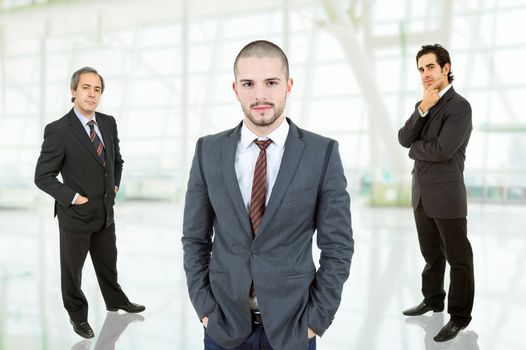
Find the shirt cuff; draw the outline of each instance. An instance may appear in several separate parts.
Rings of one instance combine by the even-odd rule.
[[[79,193],[76,193],[71,203],[73,205],[74,205],[79,195]]]
[[[418,111],[420,115],[420,117],[424,117],[428,114],[429,110],[424,113],[420,108],[421,107],[417,107]]]

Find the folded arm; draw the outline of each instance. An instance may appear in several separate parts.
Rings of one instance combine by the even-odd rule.
[[[412,143],[418,140],[420,136],[422,129],[425,123],[425,118],[421,117],[418,108],[419,103],[417,103],[414,111],[411,116],[406,122],[404,126],[399,130],[398,135],[399,142],[402,146],[407,148],[411,147]]]
[[[472,128],[471,109],[468,104],[465,108],[453,111],[446,118],[442,126],[438,137],[426,140],[418,140],[412,143],[410,148],[409,155],[410,159],[434,162],[444,162],[452,158],[453,156],[470,135]]]

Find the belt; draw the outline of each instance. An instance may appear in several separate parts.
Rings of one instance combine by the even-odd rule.
[[[261,313],[258,311],[251,310],[251,314],[252,324],[255,325],[261,325],[263,324],[262,320]]]

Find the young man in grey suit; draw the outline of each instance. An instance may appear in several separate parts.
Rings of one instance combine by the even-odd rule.
[[[442,312],[446,294],[444,290],[444,277],[446,260],[450,265],[450,284],[448,298],[448,312],[451,316],[450,320],[433,339],[440,342],[451,340],[470,323],[474,296],[473,252],[467,236],[467,201],[463,175],[466,150],[472,129],[471,108],[467,100],[457,93],[452,86],[451,60],[448,51],[439,44],[423,46],[416,56],[416,60],[424,90],[422,100],[416,104],[414,112],[399,131],[399,141],[402,146],[409,148],[409,157],[414,160],[412,195],[412,201],[420,248],[426,264],[422,274],[422,291],[424,299],[420,304],[404,311],[403,315],[412,316],[421,315],[429,311]]]
[[[81,289],[82,268],[89,251],[104,299],[108,311],[124,310],[131,313],[144,311],[144,306],[130,302],[117,281],[117,253],[113,204],[120,184],[123,160],[120,153],[116,122],[113,117],[95,111],[104,90],[104,80],[94,68],[85,67],[78,70],[72,75],[70,86],[74,106],[65,116],[47,125],[44,132],[44,139],[35,172],[35,184],[55,199],[54,210],[59,222],[60,240],[61,287],[64,306],[68,312],[74,331],[84,338],[94,338],[94,333],[87,320],[88,312],[88,303]],[[62,182],[57,179],[59,172],[62,177]]]
[[[323,334],[331,323],[338,308],[344,283],[348,277],[354,246],[351,227],[350,198],[346,190],[347,185],[336,142],[299,128],[283,114],[287,97],[292,87],[287,58],[279,47],[267,41],[255,41],[244,47],[235,60],[233,89],[245,115],[243,121],[235,128],[198,140],[189,179],[185,205],[183,231],[184,265],[190,297],[198,316],[205,328],[205,349],[249,349],[299,350],[316,349],[315,336]],[[316,271],[312,256],[312,237],[317,231],[317,246],[321,249],[320,266]]]

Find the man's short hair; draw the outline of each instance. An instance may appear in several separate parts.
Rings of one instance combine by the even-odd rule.
[[[238,62],[241,58],[254,57],[262,58],[263,57],[278,57],[281,59],[284,72],[287,79],[289,78],[289,67],[288,60],[284,52],[280,47],[273,43],[265,40],[258,40],[250,43],[245,46],[238,54],[235,60],[234,65],[234,74],[237,78],[237,68]]]
[[[70,86],[71,90],[76,91],[77,88],[80,80],[80,76],[85,73],[94,73],[98,75],[101,81],[101,95],[104,91],[105,86],[103,77],[98,73],[96,69],[89,67],[85,66],[87,67],[83,67],[78,70],[74,72],[71,78]],[[74,102],[74,97],[72,97],[71,102]]]
[[[452,83],[454,79],[451,69],[451,61],[449,53],[446,49],[439,44],[435,44],[433,45],[423,45],[421,49],[416,56],[416,60],[417,64],[420,57],[427,54],[432,53],[435,55],[437,62],[442,69],[448,62],[450,66],[450,70],[448,74],[448,83]]]

